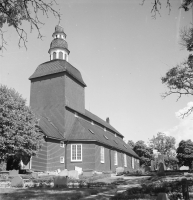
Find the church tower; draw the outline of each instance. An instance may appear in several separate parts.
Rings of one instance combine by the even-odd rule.
[[[66,35],[63,29],[60,25],[57,25],[53,34],[53,39],[50,45],[48,53],[50,54],[50,61],[40,64],[30,78],[31,83],[30,100],[30,104],[31,108],[36,115],[41,121],[44,120],[46,124],[51,124],[64,138],[67,130],[66,126],[68,118],[67,113],[66,107],[70,108],[84,114],[85,112],[85,89],[86,85],[83,80],[80,71],[71,65],[68,61],[69,54],[68,45],[66,41]]]

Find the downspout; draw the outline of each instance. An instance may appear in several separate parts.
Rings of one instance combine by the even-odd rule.
[[[66,141],[65,150],[65,169],[67,169],[67,147],[68,141]]]

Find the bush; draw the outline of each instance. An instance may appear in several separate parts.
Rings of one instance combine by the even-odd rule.
[[[133,176],[138,176],[145,175],[149,175],[147,171],[146,173],[144,168],[138,168],[140,169],[135,169],[137,170],[123,172],[122,174],[126,175],[130,176],[128,175]]]

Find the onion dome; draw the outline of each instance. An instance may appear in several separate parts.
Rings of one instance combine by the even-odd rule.
[[[68,49],[68,45],[66,41],[60,38],[57,38],[53,40],[50,45],[50,49],[49,52],[51,49],[58,48]]]
[[[50,55],[50,60],[58,59],[67,60],[68,62],[68,58],[70,51],[68,49],[68,45],[66,41],[66,34],[64,32],[63,27],[62,27],[59,25],[58,24],[55,28],[55,32],[52,35],[53,39],[50,45],[50,48],[48,52]]]

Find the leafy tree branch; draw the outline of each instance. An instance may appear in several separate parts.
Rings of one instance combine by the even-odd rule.
[[[48,18],[50,13],[56,17],[60,20],[60,13],[53,8],[54,4],[57,4],[55,0],[48,0],[50,1],[44,0],[0,0],[0,50],[6,49],[5,46],[7,43],[4,38],[4,34],[3,27],[6,24],[13,27],[17,33],[19,37],[19,39],[18,44],[20,48],[22,42],[26,49],[28,47],[26,46],[27,40],[27,33],[22,26],[22,22],[27,21],[30,26],[30,31],[32,32],[34,28],[37,30],[38,34],[38,38],[42,38],[43,36],[40,30],[40,26],[45,24],[40,20],[40,14],[42,14]]]

